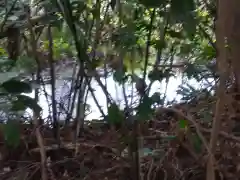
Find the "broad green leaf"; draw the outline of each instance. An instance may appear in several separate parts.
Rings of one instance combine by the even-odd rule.
[[[42,109],[34,99],[24,95],[18,95],[16,101],[13,101],[13,103],[12,110],[17,111],[21,111],[27,109],[25,108],[29,108],[33,110],[34,112],[39,113]]]
[[[17,147],[19,145],[20,141],[20,134],[19,125],[17,121],[13,120],[8,120],[6,124],[3,124],[3,131],[5,140],[7,144],[8,145],[12,147]]]
[[[182,44],[180,48],[180,53],[183,55],[187,55],[192,51],[193,47],[193,45],[191,44]]]
[[[173,30],[168,30],[167,33],[173,38],[179,38],[179,39],[183,38],[182,32],[178,32]]]
[[[172,0],[171,3],[171,15],[176,22],[179,23],[177,22],[183,23],[183,27],[187,33],[187,34],[191,39],[192,37],[196,31],[196,19],[194,18],[195,4],[194,0],[180,0],[182,1],[176,0]]]
[[[209,45],[205,45],[203,48],[203,54],[202,52],[203,58],[207,58],[207,60],[211,60],[215,58],[216,56],[216,51],[213,46]]]
[[[190,15],[195,9],[195,4],[194,0],[180,0],[182,1],[176,0],[171,0],[171,14],[178,20],[182,22],[184,21],[186,17]]]
[[[188,121],[183,119],[184,120],[180,120],[179,123],[179,127],[182,129],[186,129],[188,126]]]
[[[152,41],[152,45],[154,45],[156,49],[160,50],[166,48],[167,47],[167,43],[163,40],[154,40],[156,41]]]
[[[7,55],[7,54],[6,50],[2,47],[0,47],[0,54],[1,56],[6,55]]]
[[[171,69],[168,69],[162,70],[155,69],[149,73],[148,78],[152,81],[160,81],[160,83],[163,79],[168,78],[174,75],[171,71]]]
[[[154,81],[162,81],[164,78],[162,70],[154,70],[150,72],[149,72],[148,76],[149,80]]]
[[[183,24],[183,27],[186,32],[188,38],[192,40],[193,40],[194,37],[196,32],[197,25],[197,21],[194,17],[193,15],[188,15],[185,20]]]
[[[124,119],[124,115],[123,113],[115,103],[111,104],[108,108],[108,110],[107,121],[111,124],[116,124],[121,123]]]
[[[125,82],[127,79],[126,72],[126,68],[124,65],[123,69],[120,69],[120,68],[116,70],[115,71],[113,74],[113,79],[120,84]]]
[[[113,73],[113,77],[114,81],[118,82],[119,84],[124,82],[124,75],[125,75],[122,71],[118,70],[117,70]]]
[[[134,70],[140,69],[141,67],[141,63],[137,62],[140,60],[138,59],[141,59],[140,53],[136,52],[132,52],[135,54],[133,55],[129,54],[131,53],[126,53],[123,60],[124,66],[126,67],[126,71],[130,73],[132,72],[132,68]]]
[[[192,137],[194,148],[197,153],[200,153],[201,152],[202,142],[200,138],[197,134],[193,134],[195,135],[192,135]]]
[[[12,104],[12,108],[10,108],[14,111],[24,111],[28,108],[27,107],[24,103],[23,101],[15,100],[17,101],[13,101]]]
[[[151,98],[146,95],[145,95],[137,108],[137,113],[139,121],[140,120],[148,120],[150,118],[154,111],[151,106],[153,105],[153,102]]]
[[[161,104],[162,103],[161,94],[159,92],[155,92],[151,97],[153,103]]]
[[[10,93],[16,94],[25,93],[31,93],[32,91],[32,90],[31,86],[27,83],[12,79],[10,80],[5,82],[0,85],[0,87],[4,89],[6,91]]]

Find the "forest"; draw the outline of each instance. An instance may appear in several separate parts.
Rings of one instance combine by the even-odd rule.
[[[240,180],[240,16],[240,1],[234,0],[72,0],[0,0],[0,180],[131,180]]]

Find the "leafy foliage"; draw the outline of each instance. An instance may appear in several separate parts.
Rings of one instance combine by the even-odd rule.
[[[17,111],[22,111],[27,109],[28,108],[32,109],[35,112],[39,114],[42,109],[41,108],[34,99],[31,98],[27,96],[23,95],[17,95],[17,100],[15,101],[13,101],[13,105],[12,110]]]
[[[153,100],[147,96],[145,95],[142,99],[142,100],[136,110],[137,110],[137,113],[138,119],[143,121],[149,119],[153,113],[154,112],[153,108],[152,110]]]
[[[121,124],[124,120],[124,115],[123,111],[120,110],[116,104],[111,104],[108,108],[108,112],[107,121],[109,124],[118,125],[116,124]]]
[[[19,145],[20,141],[21,133],[20,135],[19,125],[18,121],[14,120],[10,120],[8,121],[7,122],[7,123],[2,125],[2,128],[4,135],[5,140],[8,146],[13,147],[17,147]]]
[[[32,89],[30,85],[26,83],[18,81],[19,80],[10,79],[12,80],[7,81],[3,83],[2,83],[0,87],[4,89],[7,92],[13,94],[27,93],[31,93],[32,91]]]
[[[212,1],[178,0],[139,0],[119,1],[115,0],[107,1],[83,1],[79,0],[69,1],[18,1],[13,0],[4,2],[7,8],[0,7],[1,21],[0,28],[0,35],[3,40],[0,44],[0,73],[5,75],[0,86],[2,91],[0,95],[2,111],[9,116],[7,122],[3,126],[3,134],[8,145],[16,147],[19,143],[21,135],[18,128],[17,120],[28,109],[32,109],[35,115],[40,116],[36,119],[52,120],[54,133],[57,140],[61,139],[58,123],[61,118],[60,114],[64,114],[64,128],[68,128],[69,123],[74,126],[70,134],[74,133],[74,137],[84,136],[86,110],[91,108],[81,106],[94,105],[89,102],[89,94],[109,125],[131,125],[127,128],[122,128],[116,136],[120,142],[124,136],[129,152],[130,159],[134,161],[134,151],[157,159],[164,157],[165,152],[156,153],[152,149],[142,147],[138,150],[138,134],[136,124],[147,124],[145,128],[149,132],[150,121],[155,115],[157,107],[163,107],[167,104],[174,108],[167,95],[176,84],[172,84],[171,79],[177,78],[183,81],[177,92],[183,102],[189,105],[196,104],[201,100],[202,96],[206,99],[212,95],[209,90],[214,91],[214,86],[218,80],[216,65],[210,63],[216,56],[216,48],[215,31],[213,21],[216,16],[216,5]],[[202,142],[197,134],[190,135],[191,143],[198,154],[203,153]],[[171,146],[170,140],[178,139],[174,131],[169,134],[161,138],[161,149]],[[40,99],[44,95],[48,105],[49,111],[47,119],[43,118],[41,113],[42,109],[38,103],[40,93]],[[63,79],[63,74],[68,70],[67,90],[59,93],[58,82]],[[187,118],[176,119],[180,129],[187,131],[191,129]],[[173,131],[171,126],[175,123],[171,121],[168,127],[161,126],[156,128],[156,132],[161,131]],[[196,88],[186,81],[195,79],[200,87]],[[16,33],[8,33],[13,26],[20,32],[18,38]],[[37,87],[33,88],[31,84],[25,82],[23,76],[27,77],[28,81],[35,83]],[[35,99],[23,94],[30,93],[35,90]],[[16,118],[10,117],[10,113],[21,115]],[[11,60],[11,54],[15,54],[18,60]],[[114,83],[107,83],[110,75],[113,79]],[[99,87],[103,94],[93,91]],[[136,120],[135,123],[128,123],[128,120]],[[112,91],[117,88],[115,98]],[[159,89],[152,89],[154,83]],[[105,103],[107,107],[102,109],[101,105]],[[208,123],[213,119],[210,114]],[[200,110],[197,115],[204,115]],[[163,124],[159,119],[153,120]],[[206,106],[200,109],[206,111]],[[131,168],[135,167],[132,161]],[[164,147],[166,140],[168,145]],[[71,140],[76,143],[77,139]],[[182,168],[181,173],[186,171]]]

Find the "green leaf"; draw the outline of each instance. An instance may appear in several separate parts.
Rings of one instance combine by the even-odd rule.
[[[188,15],[195,10],[195,4],[194,0],[180,0],[182,1],[176,0],[171,0],[171,12],[177,20],[181,21],[181,22],[185,20],[185,19]]]
[[[201,152],[202,142],[200,138],[197,134],[194,134],[192,137],[194,148],[197,153],[200,153]]]
[[[201,70],[194,65],[195,64],[188,63],[186,69],[185,68],[184,72],[187,76],[189,79],[194,78],[199,82],[201,79],[199,77],[200,72],[201,74]]]
[[[7,56],[7,51],[2,47],[0,47],[0,55],[2,56],[6,55],[4,56]]]
[[[27,105],[26,107],[23,101],[15,100],[17,101],[13,101],[12,103],[12,107],[11,110],[16,111],[25,111],[27,109]]]
[[[6,124],[3,124],[3,128],[4,138],[7,144],[8,145],[12,147],[17,147],[19,145],[20,141],[20,134],[19,125],[17,121],[13,120],[8,120]]]
[[[157,70],[159,69],[154,69],[153,71],[149,72],[148,77],[151,81],[160,81],[160,83],[163,79],[168,78],[174,75],[171,71],[171,69],[163,69]]]
[[[179,38],[179,39],[183,38],[182,32],[178,32],[173,30],[168,30],[167,33],[173,38]]]
[[[146,95],[145,94],[141,102],[137,108],[137,113],[139,121],[140,120],[148,120],[150,118],[154,111],[151,106],[153,105],[153,102],[151,98]]]
[[[193,39],[196,32],[197,25],[197,21],[196,20],[193,16],[189,15],[185,20],[184,24],[183,22],[183,27],[186,32],[189,39]]]
[[[155,40],[152,42],[153,44],[156,49],[161,50],[167,47],[167,42],[166,44],[165,40]]]
[[[162,81],[164,79],[163,75],[163,71],[161,70],[154,70],[150,72],[149,72],[148,76],[149,80],[154,81],[159,81],[157,80]]]
[[[127,80],[126,71],[126,66],[124,66],[123,69],[118,68],[113,74],[113,79],[120,84],[125,82]]]
[[[124,119],[124,115],[122,111],[120,111],[119,106],[118,108],[117,104],[114,103],[112,104],[108,107],[108,111],[107,120],[110,124],[116,124],[121,123]]]
[[[186,129],[188,126],[188,121],[183,119],[184,120],[180,120],[179,123],[179,127],[182,129]]]
[[[209,60],[211,60],[215,58],[216,56],[216,51],[213,46],[209,45],[205,45],[203,48],[203,54],[202,52],[203,58],[205,58]]]
[[[12,79],[10,80],[5,82],[0,85],[0,87],[4,89],[6,91],[10,93],[16,94],[25,93],[31,93],[32,91],[32,89],[30,85],[24,82],[23,82],[16,80]]]
[[[18,95],[17,98],[17,100],[12,102],[13,106],[12,105],[12,110],[17,111],[21,111],[27,109],[25,108],[29,108],[31,109],[36,113],[40,113],[40,112],[42,109],[34,99],[24,95]]]
[[[161,104],[162,103],[161,94],[159,92],[155,92],[151,97],[153,103]]]
[[[153,0],[140,0],[138,1],[146,7],[149,8],[157,8],[163,6],[164,6],[167,1],[165,0],[157,0],[159,1]]]
[[[182,1],[176,0],[172,0],[171,3],[171,15],[173,19],[176,23],[183,23],[183,27],[185,31],[186,31],[189,38],[193,38],[193,36],[196,31],[196,25],[197,23],[195,18],[194,17],[194,12],[196,7],[195,4],[194,0],[180,0]]]
[[[194,48],[193,45],[189,44],[182,44],[180,48],[180,51],[181,55],[188,55],[192,50]]]

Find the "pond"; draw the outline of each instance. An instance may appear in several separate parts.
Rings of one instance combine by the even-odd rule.
[[[119,85],[114,81],[112,76],[111,76],[106,79],[107,87],[107,89],[110,94],[117,103],[122,107],[124,106],[124,99],[122,87]],[[178,77],[179,78],[176,78],[172,77],[171,79],[170,77],[168,88],[167,86],[166,100],[171,101],[173,100],[180,101],[181,97],[181,96],[177,94],[176,90],[177,90],[179,85],[182,84],[182,79]],[[56,83],[56,98],[59,102],[62,99],[64,102],[64,94],[67,94],[67,90],[68,92],[70,87],[69,88],[70,83],[66,83],[66,81],[64,80],[57,80]],[[105,96],[102,90],[98,85],[96,81],[93,80],[92,85],[92,86],[95,91],[95,95],[96,97],[98,102],[102,108],[105,113],[106,113],[107,109],[106,100]],[[89,93],[88,97],[87,102],[91,107],[91,113],[85,118],[89,120],[94,119],[98,119],[101,115],[95,102],[92,96]],[[48,116],[49,114],[49,110],[48,103],[44,94],[41,94],[39,98],[39,104],[43,109],[43,116],[44,118]],[[166,87],[166,82],[159,83],[155,82],[152,87],[150,93],[150,95],[154,93],[155,92],[159,92],[163,94],[164,94]],[[132,86],[130,85],[126,85],[126,94],[130,96],[131,96],[132,90]],[[193,79],[188,82],[192,85],[197,88],[199,87],[197,82]],[[47,93],[51,95],[51,86],[46,84],[45,88],[47,92]],[[35,97],[33,92],[31,94],[27,94],[31,97]],[[105,83],[105,80],[102,80],[103,83]],[[149,82],[148,78],[146,82]],[[29,109],[28,112],[30,112]]]
[[[69,81],[72,77],[74,67],[74,63],[67,64],[62,63],[56,67],[56,98],[57,102],[65,102],[70,98],[66,96],[69,91],[70,87],[70,81]],[[115,82],[112,75],[106,78],[107,89],[108,91],[115,101],[122,107],[124,106],[124,98],[122,90],[122,87]],[[177,94],[176,90],[178,89],[179,85],[181,85],[183,80],[179,74],[178,77],[171,77],[168,84],[166,94],[166,100],[169,101],[175,100],[179,103],[181,96]],[[98,85],[98,83],[94,80],[92,80],[91,86],[95,91],[95,95],[98,102],[102,108],[106,114],[107,109],[106,100],[105,96],[102,90]],[[89,92],[87,102],[90,106],[90,111],[86,118],[89,120],[94,119],[98,119],[101,115],[95,102],[93,98]],[[42,92],[39,96],[39,104],[43,110],[42,114],[43,118],[48,117],[49,113],[49,108],[50,110],[49,104],[51,104],[49,97],[47,101],[45,94]],[[154,92],[158,92],[164,95],[166,88],[166,82],[155,82],[151,88],[150,95],[154,93]],[[19,76],[19,73],[13,72],[8,72],[7,75],[4,72],[0,77],[4,77],[0,81],[0,83],[10,78]],[[126,84],[125,88],[127,96],[132,96],[132,85]],[[199,88],[200,84],[194,79],[192,79],[186,82],[190,84],[195,88]],[[44,88],[47,94],[51,96],[51,87],[48,83]],[[48,78],[48,70],[46,70],[43,76]],[[34,92],[26,95],[34,98]],[[65,119],[60,113],[59,115],[59,119]],[[33,114],[29,108],[26,113]],[[59,113],[63,111],[58,107],[57,112],[58,110]],[[105,84],[105,79],[102,79],[102,83]],[[149,81],[150,83],[149,79],[146,79],[148,85]]]

